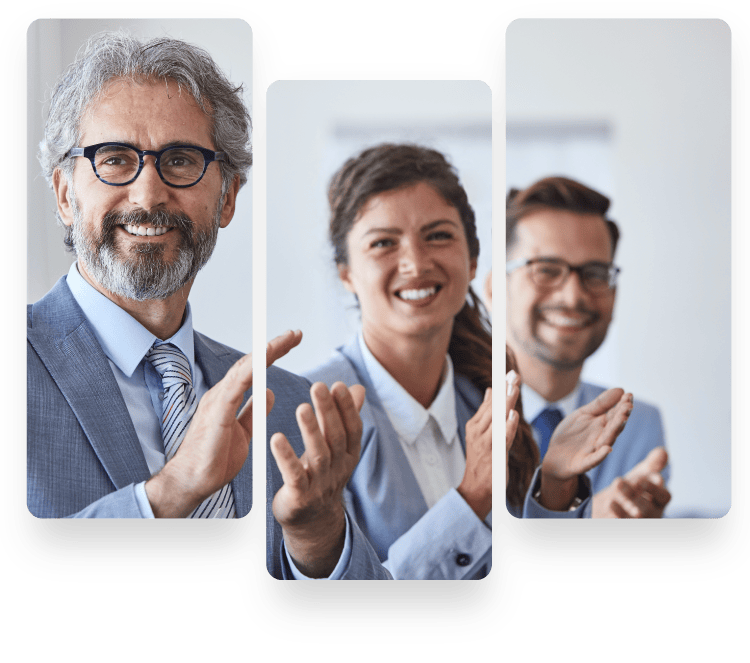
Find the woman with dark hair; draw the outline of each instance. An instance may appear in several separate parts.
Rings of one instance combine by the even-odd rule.
[[[491,557],[492,465],[492,349],[489,318],[470,284],[475,274],[479,250],[474,213],[454,169],[440,152],[419,146],[384,144],[368,149],[346,163],[334,176],[329,187],[330,235],[341,282],[357,297],[361,312],[361,332],[326,364],[306,375],[313,380],[364,384],[367,393],[361,416],[364,426],[360,460],[345,490],[349,511],[395,578],[478,578],[489,572]],[[508,497],[517,514],[546,515],[550,512],[533,496],[524,498],[536,464],[535,448],[520,442],[510,447]],[[567,515],[582,515],[585,504],[574,506],[575,494],[562,507]],[[554,476],[543,488],[548,492],[569,481]]]

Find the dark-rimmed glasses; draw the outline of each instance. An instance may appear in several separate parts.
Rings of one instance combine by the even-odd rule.
[[[536,286],[546,289],[552,289],[560,287],[565,283],[572,272],[577,273],[583,288],[592,294],[601,294],[616,287],[618,276],[621,270],[612,264],[593,261],[578,266],[574,266],[561,259],[553,258],[543,258],[529,259],[521,258],[506,263],[506,274],[510,274],[523,267],[528,267],[531,279]]]
[[[117,142],[107,142],[83,147],[74,147],[65,156],[76,157],[83,156],[89,160],[98,179],[104,183],[113,186],[125,186],[135,181],[143,169],[145,156],[154,156],[156,169],[162,181],[169,186],[177,188],[185,188],[193,186],[201,180],[209,164],[214,161],[228,161],[225,152],[215,152],[195,145],[176,145],[158,151],[140,150],[131,145]]]

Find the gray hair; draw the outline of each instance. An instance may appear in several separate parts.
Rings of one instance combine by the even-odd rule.
[[[242,88],[232,85],[205,50],[183,41],[164,37],[143,42],[124,31],[101,33],[90,38],[80,49],[75,60],[61,76],[52,92],[44,137],[40,144],[39,158],[45,178],[51,187],[54,170],[60,167],[71,184],[74,159],[64,160],[68,151],[79,144],[81,138],[80,127],[84,113],[99,97],[112,79],[120,78],[138,82],[172,80],[191,94],[203,111],[213,121],[212,136],[216,149],[227,154],[228,162],[219,162],[223,183],[222,191],[226,192],[237,174],[241,185],[245,184],[252,161],[250,140],[251,118],[241,96]]]

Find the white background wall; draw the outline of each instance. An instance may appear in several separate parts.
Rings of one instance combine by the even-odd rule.
[[[602,189],[613,201],[610,213],[623,231],[615,262],[622,268],[614,321],[607,341],[584,370],[583,378],[599,384],[621,386],[662,409],[672,467],[670,514],[723,515],[730,508],[731,372],[730,32],[722,21],[587,21],[517,20],[507,30],[507,119],[513,121],[603,121],[612,127],[611,158],[612,186]],[[558,172],[556,164],[539,162],[537,177],[563,173],[586,180],[586,174]],[[509,162],[508,185],[522,188],[534,181],[512,181]]]
[[[441,150],[455,167],[475,210],[481,254],[473,287],[481,295],[483,279],[491,267],[491,208],[492,188],[491,165],[491,93],[488,86],[480,81],[279,81],[270,87],[268,95],[267,279],[267,331],[270,338],[288,329],[303,329],[303,343],[277,364],[298,373],[323,363],[335,348],[346,342],[359,329],[359,314],[354,297],[343,288],[338,279],[328,238],[327,188],[331,177],[348,159],[367,147],[384,142],[414,142]]]
[[[91,20],[42,20],[34,22],[28,29],[28,130],[27,135],[28,223],[27,301],[31,303],[41,298],[68,269],[75,257],[64,248],[62,229],[56,224],[54,195],[43,177],[37,156],[52,87],[60,75],[75,58],[77,51],[87,38],[102,31],[125,29],[143,40],[164,36],[181,39],[205,48],[213,57],[233,84],[244,84],[243,95],[252,115],[252,31],[246,22],[239,20]],[[250,177],[238,196],[235,217],[227,228],[220,230],[216,249],[211,259],[196,280],[190,296],[194,328],[237,349],[251,351],[252,291],[250,287],[252,244],[252,169]]]

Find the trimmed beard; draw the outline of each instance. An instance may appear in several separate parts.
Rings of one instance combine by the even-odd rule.
[[[217,239],[224,195],[219,198],[212,225],[208,230],[196,231],[193,221],[182,211],[175,212],[162,210],[152,213],[142,210],[127,212],[110,211],[103,217],[98,237],[84,230],[83,215],[71,188],[71,202],[74,219],[71,236],[75,252],[92,278],[107,291],[119,296],[137,301],[166,299],[178,291],[195,277],[208,261],[215,247]],[[117,248],[115,232],[117,227],[125,224],[138,226],[147,223],[154,227],[168,227],[181,234],[176,259],[170,262],[164,260],[165,247],[155,242],[143,242],[126,255]]]

